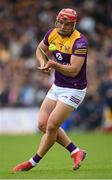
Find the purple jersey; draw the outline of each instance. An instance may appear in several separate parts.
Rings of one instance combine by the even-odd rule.
[[[56,46],[56,50],[52,52],[57,62],[64,64],[70,63],[70,61],[71,55],[80,56],[80,57],[84,57],[85,59],[84,63],[80,71],[77,76],[71,77],[63,74],[57,71],[55,71],[55,79],[54,84],[61,87],[73,88],[78,89],[82,89],[86,88],[87,84],[86,71],[86,64],[87,54],[88,44],[87,40],[84,35],[83,35],[79,32],[76,30],[74,31],[70,37],[61,37],[57,32],[56,28],[54,29],[50,29],[46,34],[44,38],[44,41],[45,45],[50,46],[48,45],[53,44]]]

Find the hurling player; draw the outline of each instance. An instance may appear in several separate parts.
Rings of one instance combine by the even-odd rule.
[[[37,165],[49,150],[54,144],[56,142],[66,148],[70,153],[73,160],[73,169],[75,170],[79,168],[82,162],[86,155],[86,152],[75,145],[60,126],[69,116],[72,112],[76,110],[82,102],[86,94],[87,83],[86,72],[86,64],[87,56],[88,42],[85,36],[75,28],[77,20],[77,15],[76,11],[72,9],[66,8],[67,9],[62,9],[59,13],[56,18],[55,27],[49,30],[45,35],[43,39],[39,44],[36,51],[36,55],[38,62],[39,60],[40,65],[39,69],[44,73],[48,72],[53,68],[55,72],[55,79],[42,104],[40,108],[38,123],[39,122],[38,128],[44,133],[42,137],[36,153],[31,159],[20,164],[13,168],[13,173],[21,171],[25,171],[29,170]],[[39,47],[40,47],[46,52],[51,44],[56,47],[53,53],[55,60],[49,60],[46,64],[40,52]]]

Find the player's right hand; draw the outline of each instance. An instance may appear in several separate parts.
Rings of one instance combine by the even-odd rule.
[[[43,68],[46,66],[45,62],[43,65],[42,63],[40,67],[38,67],[36,68],[40,70],[44,73],[50,75],[51,71],[51,68],[45,69]]]

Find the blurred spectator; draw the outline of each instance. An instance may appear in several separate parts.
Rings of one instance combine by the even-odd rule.
[[[80,117],[82,120],[81,125],[84,130],[91,130],[99,128],[101,125],[103,116],[102,112],[103,114],[103,106],[101,97],[99,93],[97,93],[91,96],[88,96],[84,103],[82,105],[80,111],[80,116],[82,117]]]
[[[104,103],[103,114],[103,124],[102,124],[104,131],[112,131],[112,58],[108,58],[110,59],[107,59],[106,70],[104,78],[102,81],[100,88],[100,92],[102,97],[103,97],[104,102],[103,105]]]

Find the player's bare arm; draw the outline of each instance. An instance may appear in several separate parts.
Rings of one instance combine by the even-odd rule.
[[[66,65],[58,63],[59,62],[52,61],[52,60],[47,63],[44,68],[44,69],[48,70],[47,69],[51,67],[52,68],[59,72],[63,73],[63,74],[71,77],[75,77],[80,71],[82,66],[83,66],[85,59],[84,57],[80,57],[73,55],[72,54],[70,64],[66,64]]]
[[[51,69],[50,68],[44,69],[44,68],[46,64],[45,60],[43,58],[42,53],[41,53],[39,48],[41,48],[41,49],[45,51],[43,52],[46,52],[48,48],[43,42],[43,39],[39,44],[36,50],[36,57],[39,62],[40,66],[39,68],[38,66],[38,69],[45,73],[50,74]]]
[[[36,57],[40,64],[40,66],[44,66],[45,64],[45,62],[39,49],[39,47],[45,51],[43,52],[46,52],[48,48],[43,42],[42,40],[37,47],[36,52]]]

